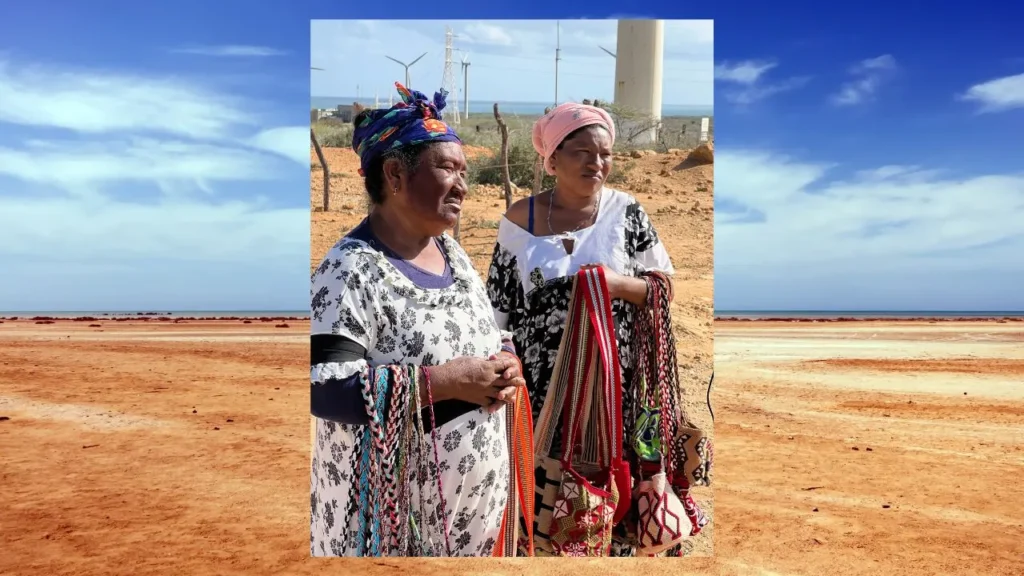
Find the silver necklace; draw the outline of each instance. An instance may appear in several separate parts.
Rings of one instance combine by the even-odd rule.
[[[596,205],[589,219],[579,224],[575,229],[555,234],[551,221],[552,208],[554,204],[555,196],[555,189],[551,189],[551,197],[547,214],[547,222],[550,232],[554,235],[559,238],[571,239],[575,240],[575,235],[585,225],[593,225],[596,221],[596,217],[598,213],[603,193],[603,187],[599,193]]]

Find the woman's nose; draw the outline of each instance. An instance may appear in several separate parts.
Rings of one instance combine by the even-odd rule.
[[[467,174],[461,173],[456,174],[456,180],[455,185],[453,188],[459,192],[464,195],[468,193],[468,189]]]

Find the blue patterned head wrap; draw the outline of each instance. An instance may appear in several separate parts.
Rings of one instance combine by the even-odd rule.
[[[440,111],[444,109],[447,93],[444,89],[434,94],[433,100],[428,100],[423,93],[408,89],[396,81],[395,85],[402,100],[389,109],[375,109],[366,114],[355,127],[353,137],[352,148],[360,158],[360,174],[365,176],[371,162],[390,150],[407,146],[430,142],[461,142],[456,133],[444,122],[440,119]]]

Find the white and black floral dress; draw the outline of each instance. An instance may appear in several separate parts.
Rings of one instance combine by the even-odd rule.
[[[559,236],[536,236],[506,218],[502,219],[487,281],[487,289],[500,329],[512,331],[515,347],[519,351],[536,421],[548,388],[566,320],[574,275],[584,265],[595,263],[606,265],[619,274],[637,277],[642,271],[655,270],[670,275],[675,272],[666,250],[645,211],[635,198],[621,191],[604,188],[597,217],[593,225],[576,233],[572,254],[567,252]],[[612,306],[623,378],[623,414],[630,414],[631,398],[630,390],[635,359],[632,345],[634,317],[637,309],[632,303],[614,299]],[[633,555],[632,546],[617,537],[613,543],[613,553],[617,555]],[[561,428],[556,426],[553,454],[561,449]],[[629,448],[624,431],[623,446]],[[538,483],[545,481],[542,475],[538,475]],[[542,503],[537,499],[538,515]]]
[[[380,252],[361,240],[345,237],[331,249],[312,277],[311,315],[312,335],[340,335],[365,347],[370,365],[439,365],[460,356],[486,357],[501,350],[501,339],[484,286],[461,247],[446,235],[439,240],[447,256],[454,283],[443,289],[424,289],[405,276]],[[483,408],[464,411],[438,427],[441,476],[452,556],[489,556],[496,541],[507,499],[509,468],[504,409],[489,415]],[[315,556],[349,556],[357,554],[357,503],[354,498],[356,439],[365,427],[315,417],[315,437],[311,470],[311,553]],[[441,511],[436,483],[417,480],[414,472],[409,487],[415,500],[422,487],[430,516],[416,523],[434,543],[444,541],[439,531]],[[363,361],[311,364],[312,387],[350,377],[366,366]],[[425,451],[433,455],[432,445]]]

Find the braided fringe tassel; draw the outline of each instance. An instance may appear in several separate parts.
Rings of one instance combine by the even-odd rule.
[[[427,383],[421,368],[413,366],[380,366],[365,369],[360,376],[363,400],[370,423],[357,433],[357,468],[352,476],[357,479],[353,486],[352,499],[356,503],[357,531],[355,535],[356,555],[373,557],[435,555],[437,547],[423,530],[430,511],[425,510],[421,488],[418,505],[413,503],[409,486],[412,465],[417,467],[415,480],[425,489],[433,483],[426,480],[433,475],[440,490],[440,469],[436,447],[436,432],[431,439],[435,444],[433,455],[424,447],[428,443],[420,414],[420,389]],[[446,525],[442,520],[442,531],[448,544]],[[434,458],[434,467],[428,466],[430,456]],[[417,525],[417,516],[422,524]]]

